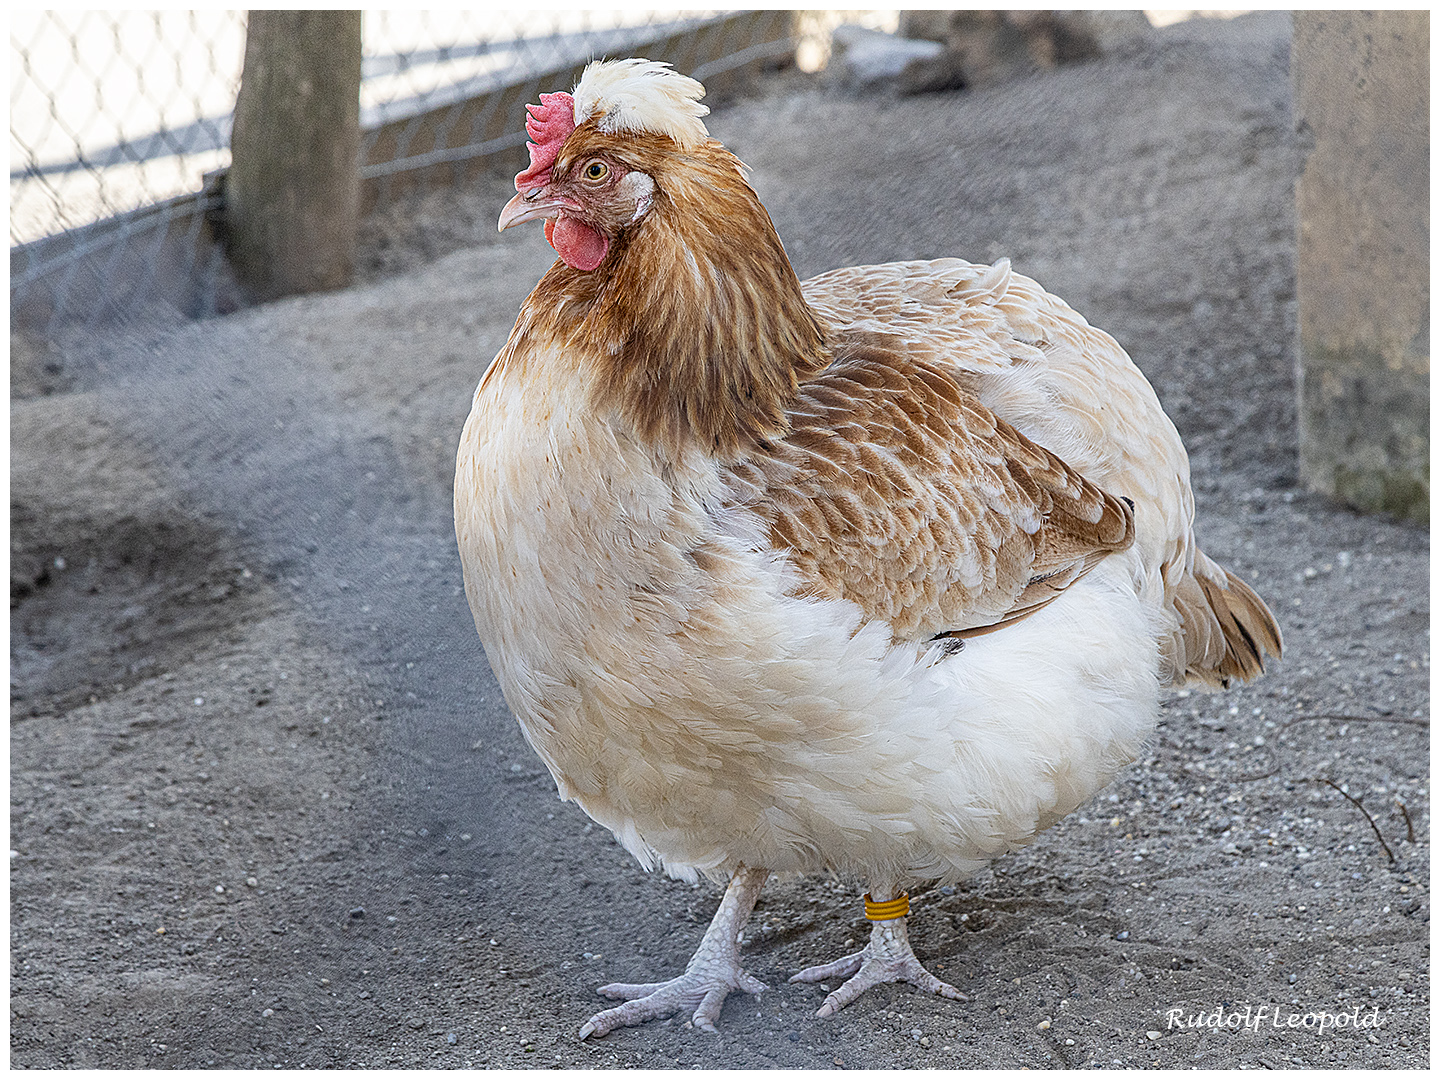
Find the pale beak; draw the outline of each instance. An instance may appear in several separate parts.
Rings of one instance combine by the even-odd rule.
[[[503,208],[498,221],[498,231],[502,232],[511,226],[542,218],[556,217],[562,210],[578,208],[573,201],[555,192],[549,185],[517,193]]]

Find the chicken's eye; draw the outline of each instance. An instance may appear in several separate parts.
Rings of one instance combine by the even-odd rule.
[[[585,168],[583,174],[587,180],[596,181],[604,179],[609,174],[609,167],[602,161],[596,160],[589,163]]]

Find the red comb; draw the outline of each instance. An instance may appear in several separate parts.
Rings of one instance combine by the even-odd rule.
[[[517,191],[548,183],[550,170],[564,142],[575,128],[573,97],[565,91],[540,95],[540,105],[527,104],[526,131],[532,141],[526,144],[530,154],[530,166],[514,178]]]

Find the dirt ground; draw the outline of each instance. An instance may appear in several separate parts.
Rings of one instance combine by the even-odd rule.
[[[465,606],[449,511],[453,448],[475,384],[552,255],[536,229],[494,234],[508,178],[412,200],[366,223],[366,282],[342,293],[296,299],[202,323],[144,322],[46,348],[12,340],[11,1063],[17,1067],[703,1067],[1234,1066],[1425,1067],[1428,1059],[1428,532],[1343,509],[1297,488],[1292,353],[1295,331],[1293,185],[1299,156],[1290,116],[1284,14],[1173,26],[1133,52],[978,92],[912,98],[843,95],[791,74],[715,111],[711,128],[747,161],[802,277],[842,264],[955,254],[983,261],[1003,255],[1118,337],[1150,377],[1192,451],[1201,544],[1267,597],[1283,626],[1288,654],[1261,682],[1233,692],[1171,696],[1148,752],[1113,785],[1033,845],[957,888],[918,892],[910,930],[918,955],[969,997],[950,1003],[896,985],[872,991],[831,1021],[813,1019],[825,991],[784,980],[864,936],[853,885],[818,878],[770,884],[747,931],[745,958],[768,992],[727,1001],[718,1036],[660,1023],[580,1043],[599,983],[664,978],[682,969],[719,895],[646,873],[556,792],[499,698]]]

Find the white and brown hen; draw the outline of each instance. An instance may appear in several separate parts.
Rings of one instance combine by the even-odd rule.
[[[861,952],[799,973],[795,980],[846,979],[819,1010],[827,1016],[879,982],[902,980],[954,997],[913,955],[905,933],[905,888],[921,881],[954,881],[1030,841],[1108,782],[1153,731],[1161,686],[1249,679],[1282,647],[1275,621],[1255,593],[1196,549],[1186,450],[1147,381],[1115,341],[1003,261],[987,267],[953,259],[840,269],[801,284],[739,161],[706,133],[701,84],[648,60],[592,63],[572,93],[543,94],[528,123],[532,160],[498,226],[540,219],[559,259],[524,303],[511,336],[480,382],[458,452],[454,513],[469,602],[491,666],[525,734],[560,788],[649,868],[730,881],[718,912],[685,972],[667,983],[601,987],[626,1003],[590,1018],[581,1036],[682,1012],[711,1029],[729,992],[763,989],[741,966],[737,938],[769,872],[833,871],[865,883],[873,936]]]

